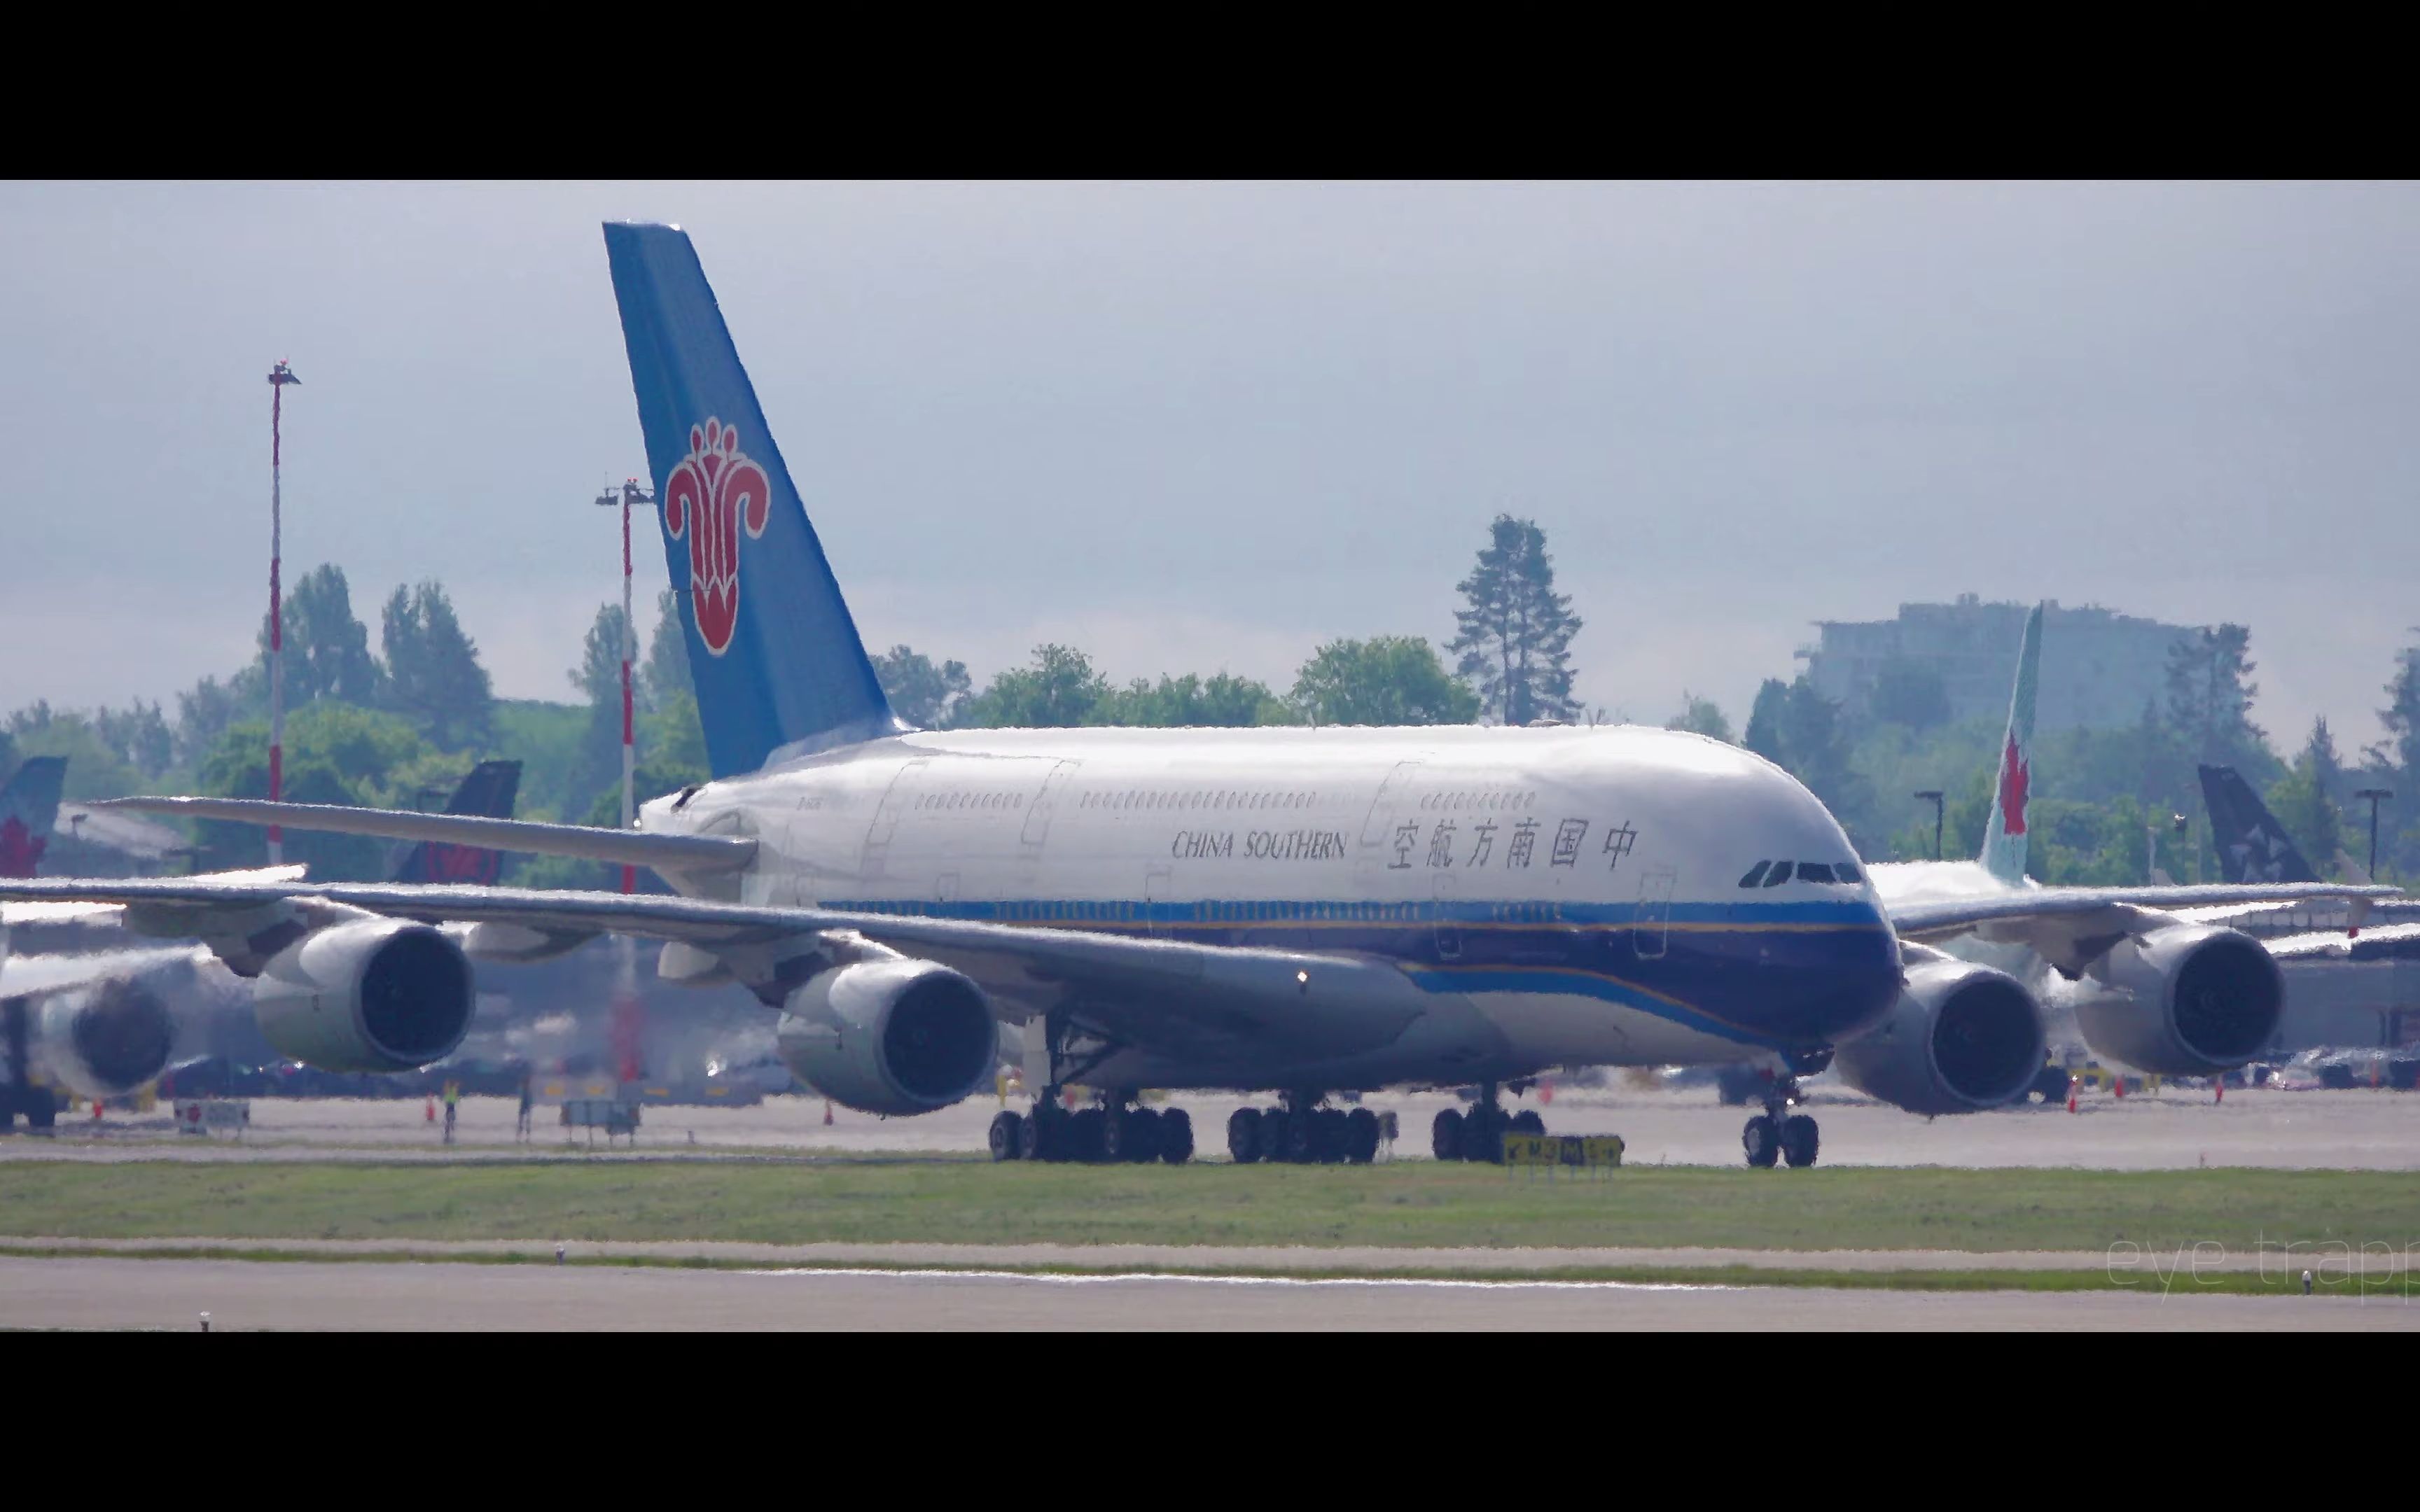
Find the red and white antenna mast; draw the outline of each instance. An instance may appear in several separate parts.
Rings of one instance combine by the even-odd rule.
[[[283,651],[281,574],[282,538],[282,388],[300,381],[285,360],[280,360],[267,377],[272,388],[272,530],[270,583],[270,642],[269,670],[271,717],[269,765],[269,800],[279,801],[282,795],[282,739],[283,718],[282,656]],[[268,831],[268,860],[272,866],[282,862],[282,826],[271,825]]]

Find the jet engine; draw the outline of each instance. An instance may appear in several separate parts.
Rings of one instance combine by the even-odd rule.
[[[1907,944],[1904,989],[1883,1022],[1864,1036],[1838,1046],[1835,1064],[1850,1086],[1912,1112],[1930,1115],[1973,1112],[2002,1106],[2024,1095],[2047,1060],[2040,1010],[2024,985],[2003,971]]]
[[[997,1032],[985,995],[966,976],[933,962],[896,957],[830,967],[799,985],[786,997],[776,1038],[781,1057],[795,1074],[835,1102],[864,1112],[895,1116],[925,1113],[957,1103],[974,1091],[994,1070],[1000,1051]]]
[[[60,1082],[85,1097],[119,1097],[154,1079],[169,1062],[175,1030],[169,1009],[159,994],[138,978],[104,980],[91,986],[46,997],[40,1004],[38,1032],[41,1063]]]
[[[432,926],[391,918],[348,922],[314,933],[283,949],[268,963],[255,982],[256,1014],[263,1036],[283,1054],[320,1069],[343,1072],[396,1072],[427,1064],[450,1055],[467,1035],[475,1003],[471,964],[459,947]]]
[[[2257,941],[2240,932],[2214,925],[2176,924],[2121,941],[2088,969],[2091,979],[2113,991],[2086,993],[2077,1001],[2078,1026],[2087,1043],[2102,1057],[2153,1073],[2201,1075],[2242,1067],[2268,1045],[2277,1029],[2284,1002],[2284,981],[2276,963]]]

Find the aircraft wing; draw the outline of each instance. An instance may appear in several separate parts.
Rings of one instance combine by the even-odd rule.
[[[2100,933],[2132,934],[2148,926],[2173,920],[2166,911],[2226,905],[2322,900],[2393,899],[2402,897],[2399,889],[2385,886],[2307,883],[2121,887],[2038,887],[1990,896],[1888,904],[1888,917],[1900,936],[1928,943],[1975,932],[2002,942],[2069,944],[2081,935]]]
[[[799,907],[762,906],[662,895],[396,884],[294,884],[196,878],[0,880],[0,901],[122,905],[132,928],[158,936],[211,936],[211,918],[240,918],[267,905],[289,903],[332,915],[356,910],[427,922],[506,925],[555,937],[615,932],[740,955],[809,933],[849,933],[962,970],[994,998],[1000,1017],[1019,1022],[1038,1012],[1066,1010],[1122,1040],[1155,1050],[1214,1054],[1221,1042],[1276,1045],[1302,1055],[1345,1055],[1388,1044],[1419,1015],[1419,990],[1393,966],[1357,957],[1261,948],[1214,947],[1057,927],[1031,927]]]
[[[747,866],[755,853],[755,841],[731,836],[675,835],[459,814],[440,814],[248,799],[162,796],[96,800],[91,807],[409,841],[423,841],[500,850],[514,850],[650,868],[668,872],[691,873],[737,870]]]

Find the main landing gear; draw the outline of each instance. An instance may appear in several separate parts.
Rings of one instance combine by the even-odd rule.
[[[1189,1116],[1182,1109],[1156,1110],[1134,1104],[1131,1090],[1113,1094],[1099,1103],[1069,1112],[1060,1105],[1057,1088],[1050,1088],[1025,1115],[1004,1110],[996,1115],[989,1131],[989,1150],[994,1161],[1029,1160],[1105,1164],[1160,1161],[1172,1165],[1187,1162],[1195,1150]]]
[[[1543,1117],[1533,1109],[1509,1115],[1497,1103],[1497,1085],[1490,1083],[1482,1087],[1480,1099],[1466,1111],[1449,1108],[1438,1113],[1432,1126],[1433,1153],[1438,1161],[1465,1160],[1501,1164],[1503,1160],[1502,1139],[1506,1134],[1544,1134]]]
[[[1800,1100],[1800,1089],[1793,1074],[1775,1077],[1764,1089],[1764,1112],[1747,1120],[1741,1138],[1748,1165],[1768,1169],[1781,1160],[1793,1169],[1814,1165],[1819,1149],[1818,1126],[1813,1118],[1787,1111]]]
[[[1257,1161],[1337,1164],[1369,1164],[1374,1160],[1382,1134],[1377,1114],[1365,1106],[1345,1110],[1319,1105],[1318,1093],[1286,1094],[1280,1107],[1237,1109],[1231,1117],[1227,1127],[1229,1154],[1239,1165]]]

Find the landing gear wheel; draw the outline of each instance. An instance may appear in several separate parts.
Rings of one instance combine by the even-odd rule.
[[[1059,1159],[1057,1119],[1045,1112],[1045,1104],[1039,1104],[1022,1119],[1018,1133],[1019,1158],[1030,1161],[1047,1161]]]
[[[1238,1108],[1232,1114],[1227,1126],[1228,1148],[1232,1158],[1236,1164],[1251,1164],[1262,1158],[1264,1151],[1262,1114],[1257,1108]]]
[[[1019,1159],[1022,1154],[1022,1127],[1025,1121],[1015,1112],[1003,1110],[997,1114],[990,1126],[988,1143],[991,1156],[995,1163]]]
[[[1346,1161],[1349,1148],[1348,1118],[1342,1110],[1331,1108],[1313,1110],[1311,1116],[1315,1159],[1322,1164],[1337,1164]]]
[[[1156,1160],[1158,1156],[1161,1118],[1156,1110],[1135,1108],[1125,1113],[1122,1119],[1124,1135],[1122,1149],[1125,1159],[1131,1163],[1143,1164]]]
[[[1102,1109],[1099,1126],[1099,1158],[1108,1163],[1133,1163],[1153,1158],[1152,1114],[1143,1109]]]
[[[1812,1118],[1803,1115],[1792,1115],[1782,1121],[1779,1135],[1781,1152],[1790,1168],[1806,1168],[1816,1163],[1819,1143],[1817,1123]]]
[[[1381,1136],[1380,1123],[1375,1112],[1366,1107],[1357,1107],[1346,1117],[1345,1157],[1354,1164],[1370,1164],[1373,1162]]]
[[[1501,1165],[1503,1160],[1501,1140],[1504,1130],[1502,1114],[1493,1109],[1476,1108],[1466,1118],[1461,1139],[1464,1160]]]
[[[1463,1159],[1462,1140],[1465,1119],[1459,1110],[1449,1108],[1438,1112],[1433,1123],[1433,1154],[1438,1161],[1455,1161]]]
[[[1546,1133],[1543,1118],[1536,1110],[1524,1110],[1511,1119],[1509,1133],[1542,1136]]]
[[[1283,1147],[1288,1160],[1295,1164],[1310,1164],[1319,1157],[1318,1126],[1316,1109],[1296,1109],[1284,1117],[1285,1138]]]
[[[1106,1118],[1103,1110],[1096,1106],[1079,1109],[1068,1120],[1067,1159],[1085,1162],[1100,1162],[1105,1156],[1104,1128]]]
[[[1747,1120],[1743,1131],[1742,1141],[1747,1163],[1751,1167],[1769,1168],[1775,1165],[1779,1152],[1779,1132],[1775,1119],[1767,1116],[1760,1115]]]
[[[1157,1155],[1162,1162],[1171,1165],[1183,1165],[1190,1159],[1194,1151],[1194,1137],[1188,1115],[1184,1109],[1168,1109],[1158,1116]]]

